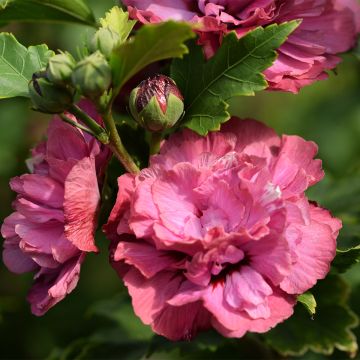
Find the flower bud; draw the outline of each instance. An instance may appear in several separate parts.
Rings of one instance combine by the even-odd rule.
[[[78,63],[75,68],[72,74],[72,82],[79,90],[83,95],[91,99],[101,96],[109,87],[111,83],[111,69],[105,58],[103,54],[98,51],[90,55]]]
[[[29,83],[29,94],[33,104],[34,109],[41,112],[53,114],[60,113],[64,112],[73,103],[74,91],[71,87],[55,84],[49,81],[46,76],[45,72],[33,73],[32,79]]]
[[[100,28],[94,35],[90,43],[90,49],[94,52],[98,50],[107,58],[109,58],[114,48],[119,42],[120,38],[119,34],[107,27],[108,28]]]
[[[61,84],[68,83],[71,79],[72,72],[76,64],[75,61],[71,55],[67,53],[60,53],[50,58],[48,64],[46,73],[48,79],[52,82],[57,84]]]
[[[171,78],[163,75],[155,75],[155,76],[141,82],[139,86],[132,91],[130,95],[130,111],[137,122],[146,129],[153,132],[158,132],[172,127],[180,118],[183,113],[184,109],[183,97],[175,83]]]

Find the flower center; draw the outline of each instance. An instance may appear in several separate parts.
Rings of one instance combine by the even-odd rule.
[[[222,264],[223,269],[221,270],[219,274],[211,276],[211,283],[214,289],[215,287],[219,285],[224,285],[226,280],[226,277],[236,271],[239,271],[242,266],[249,265],[250,263],[250,258],[249,256],[245,254],[244,258],[242,260],[235,264],[228,263]]]

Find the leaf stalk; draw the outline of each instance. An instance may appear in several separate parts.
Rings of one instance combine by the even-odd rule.
[[[101,143],[105,144],[109,144],[109,136],[104,128],[100,126],[97,122],[84,112],[77,106],[76,105],[72,105],[69,110],[76,118],[81,120],[84,124],[88,126],[88,128],[92,131],[94,135]]]

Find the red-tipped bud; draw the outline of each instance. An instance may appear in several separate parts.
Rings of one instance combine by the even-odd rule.
[[[132,91],[130,97],[130,109],[133,116],[138,123],[149,131],[157,132],[172,127],[180,118],[184,110],[183,96],[173,80],[167,76],[161,75],[155,75],[155,76],[141,82],[139,86]]]

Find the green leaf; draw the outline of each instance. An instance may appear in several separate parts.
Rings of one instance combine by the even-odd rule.
[[[234,32],[225,36],[222,45],[217,52],[209,61],[205,62],[201,48],[193,44],[189,55],[182,60],[174,60],[171,69],[171,75],[183,93],[185,100],[185,116],[182,124],[202,135],[206,135],[210,131],[220,130],[220,124],[230,119],[227,101],[234,96],[245,95],[254,95],[254,91],[259,91],[268,87],[262,72],[271,66],[276,57],[276,49],[286,40],[288,35],[300,24],[297,20],[279,25],[275,24],[264,28],[258,27],[239,40]]]
[[[358,320],[355,314],[348,308],[347,303],[349,295],[349,289],[346,283],[338,276],[328,276],[325,280],[321,281],[313,290],[318,303],[316,316],[310,317],[307,310],[304,307],[297,305],[295,309],[295,314],[289,319],[275,328],[265,335],[267,342],[281,354],[284,356],[292,355],[297,356],[302,355],[309,350],[318,353],[329,355],[333,353],[334,349],[346,352],[353,356],[356,353],[358,348],[356,338],[351,330],[358,325]]]
[[[171,360],[179,359],[184,360],[220,360],[226,359],[231,360],[235,359],[240,360],[247,360],[254,359],[271,360],[280,359],[280,357],[275,357],[276,353],[257,335],[249,333],[240,339],[230,339],[224,337],[212,330],[213,331],[201,332],[191,341],[179,341],[175,343],[160,336],[154,336],[150,343],[149,350],[145,359],[154,360],[162,359]]]
[[[28,97],[28,83],[31,78],[33,73],[40,70],[47,64],[48,60],[54,53],[45,45],[31,46],[27,48],[20,44],[12,34],[6,33],[0,33],[0,99],[19,96],[24,97]]]
[[[338,247],[336,256],[332,264],[332,269],[341,273],[345,272],[360,261],[360,171],[358,170],[347,175],[340,179],[331,179],[317,185],[308,191],[309,197],[316,200],[324,207],[330,209],[333,214],[341,218],[343,225],[337,240]]]
[[[140,320],[134,315],[129,298],[125,293],[117,295],[110,299],[101,301],[93,305],[87,312],[88,317],[95,318],[98,324],[96,331],[92,334],[83,338],[77,339],[71,343],[64,349],[55,349],[47,360],[86,359],[113,359],[118,356],[125,360],[130,360],[141,359],[145,357],[151,339],[153,334],[150,328],[142,324]],[[102,325],[105,319],[106,326]]]
[[[38,21],[69,22],[74,22],[94,26],[96,25],[93,13],[84,0],[2,0],[0,3],[0,23],[5,23],[13,21],[23,21],[27,22]]]
[[[116,88],[119,89],[132,77],[148,65],[156,61],[178,57],[181,57],[188,52],[188,48],[184,44],[185,41],[195,36],[190,25],[185,23],[169,21],[161,24],[151,24],[143,26],[133,38],[116,49],[112,55],[110,61],[113,71],[113,81]]]
[[[360,262],[360,245],[345,250],[341,250],[337,249],[336,257],[335,258],[332,264],[332,267],[338,271],[340,273],[346,272],[349,269],[354,265]]]
[[[317,185],[308,191],[309,197],[315,200],[325,207],[331,209],[331,211],[337,215],[343,214],[356,213],[360,213],[360,170],[356,170],[340,179],[334,179],[326,181]]]
[[[119,34],[120,40],[119,45],[125,42],[132,30],[137,21],[133,20],[129,20],[129,14],[117,6],[114,6],[110,11],[106,13],[104,18],[100,19],[101,26],[104,28],[108,27],[113,31]]]
[[[359,61],[360,61],[360,35],[357,39],[356,45],[353,50],[352,52]]]
[[[122,341],[122,334],[117,329],[113,329],[112,333],[101,330],[97,332],[100,336],[79,339],[73,342],[64,349],[55,348],[47,358],[47,360],[71,360],[75,359],[78,360],[99,359],[103,360],[108,359],[134,360],[145,359],[148,344],[145,342],[130,342]],[[111,341],[116,338],[117,342]]]
[[[314,315],[316,312],[316,308],[317,304],[315,298],[312,293],[309,292],[305,292],[307,293],[302,294],[297,297],[297,301],[303,304],[305,308],[309,313],[310,315]]]
[[[94,306],[89,309],[88,314],[90,316],[97,316],[108,319],[116,324],[121,330],[123,338],[125,333],[127,339],[136,340],[149,340],[153,335],[150,327],[146,326],[135,316],[128,296],[124,294],[119,294],[108,300],[104,300],[95,304]]]

